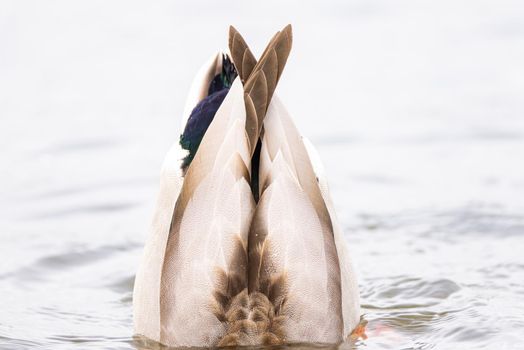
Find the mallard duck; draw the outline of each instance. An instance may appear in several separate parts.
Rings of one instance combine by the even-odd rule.
[[[310,342],[317,343],[339,343],[346,340],[359,323],[360,313],[358,288],[346,245],[337,221],[323,169],[318,155],[308,140],[301,137],[283,104],[274,93],[291,49],[292,31],[289,25],[273,37],[258,62],[237,29],[229,28],[229,53],[219,53],[210,59],[198,73],[190,90],[184,114],[181,137],[167,154],[162,170],[159,196],[150,236],[136,277],[133,300],[135,333],[169,346],[211,347],[241,345],[269,345]]]

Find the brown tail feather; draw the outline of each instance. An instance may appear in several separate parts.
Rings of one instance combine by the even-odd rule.
[[[257,140],[262,128],[262,123],[268,107],[288,57],[291,49],[292,39],[292,33],[290,24],[276,34],[267,47],[258,63],[255,66],[250,76],[247,80],[244,86],[245,94],[245,101],[248,95],[255,107],[257,123],[257,136],[251,144],[251,150],[254,151]]]
[[[229,47],[233,62],[240,77],[243,84],[245,84],[257,62],[256,58],[254,56],[243,38],[237,30],[232,26],[230,26],[229,33]]]
[[[246,43],[238,31],[234,27],[230,26],[229,39],[229,45],[233,61],[241,79],[244,84],[246,111],[246,129],[249,139],[252,153],[254,152],[258,138],[262,128],[262,123],[268,107],[290,52],[292,44],[292,32],[291,25],[287,25],[282,31],[276,33],[267,46],[258,62],[257,62]]]

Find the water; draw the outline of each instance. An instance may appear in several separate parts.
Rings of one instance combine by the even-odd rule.
[[[524,115],[524,6],[518,1],[341,1],[333,0],[320,3],[292,1],[278,7],[276,1],[264,1],[257,10],[245,3],[198,1],[186,5],[175,2],[74,2],[2,1],[0,7],[0,212],[0,348],[71,349],[129,349],[154,346],[132,338],[132,288],[135,273],[153,210],[162,158],[176,136],[186,92],[193,74],[212,51],[226,46],[227,24],[234,23],[259,54],[273,32],[288,22],[294,23],[295,45],[277,92],[287,104],[301,130],[317,147],[326,166],[337,210],[353,255],[359,277],[368,338],[356,345],[357,349],[522,349],[524,329]]]

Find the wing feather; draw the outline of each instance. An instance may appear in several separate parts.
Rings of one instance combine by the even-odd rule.
[[[261,197],[255,213],[249,236],[249,247],[253,244],[261,244],[260,240],[267,240],[271,243],[269,268],[264,270],[271,274],[285,273],[296,280],[289,283],[288,311],[292,305],[303,313],[316,302],[323,307],[319,310],[315,310],[315,315],[304,315],[293,318],[301,321],[286,327],[287,335],[317,337],[316,341],[329,339],[339,341],[346,338],[358,323],[360,315],[358,289],[344,239],[338,226],[329,193],[321,189],[317,181],[317,174],[310,159],[308,151],[291,118],[278,98],[274,96],[264,122],[264,135],[262,141],[260,164]],[[320,327],[316,332],[308,328],[309,323],[301,317],[316,317],[315,324],[329,324],[329,329]],[[307,262],[308,266],[294,266],[293,261]],[[298,277],[307,270],[313,279]],[[255,275],[249,274],[250,286],[257,284],[250,279]],[[315,247],[322,247],[322,252],[315,252]],[[329,310],[329,315],[321,310]]]
[[[306,193],[300,186],[280,151],[272,162],[270,173],[270,183],[261,197],[256,209],[249,234],[249,271],[248,280],[250,293],[261,292],[271,298],[270,281],[279,280],[285,294],[278,300],[271,300],[276,308],[280,310],[279,315],[283,320],[282,327],[286,340],[290,342],[328,342],[335,343],[341,340],[340,297],[336,252],[332,238],[326,238],[325,229]]]
[[[315,173],[318,179],[318,183],[330,214],[333,225],[335,242],[340,264],[341,276],[342,309],[344,321],[343,336],[345,340],[351,333],[357,325],[360,319],[360,302],[359,289],[347,243],[341,230],[332,199],[329,190],[324,168],[319,155],[313,145],[308,139],[303,137],[303,141]]]
[[[169,233],[169,229],[176,200],[183,182],[182,173],[180,167],[180,160],[183,156],[180,146],[176,142],[166,156],[161,171],[159,192],[155,212],[150,230],[150,234],[146,241],[143,254],[135,279],[133,295],[133,314],[134,332],[152,339],[158,340],[160,336],[160,310],[159,299],[161,274],[165,249]]]
[[[160,178],[160,187],[154,215],[149,234],[145,245],[143,255],[135,279],[133,295],[133,308],[134,330],[136,334],[140,334],[157,341],[160,337],[160,308],[159,301],[161,272],[163,267],[165,251],[175,204],[179,195],[184,180],[180,166],[182,158],[186,155],[186,151],[181,148],[177,139],[167,154],[163,163]],[[218,53],[209,58],[195,76],[188,94],[182,120],[182,130],[195,105],[207,95],[207,90],[211,80],[221,69],[222,55]]]
[[[247,243],[247,233],[254,208],[254,202],[248,180],[250,159],[249,148],[245,132],[245,113],[242,87],[240,81],[234,83],[204,137],[195,158],[187,171],[185,180],[174,210],[173,219],[166,248],[161,280],[160,294],[161,342],[171,346],[213,346],[223,334],[225,327],[216,315],[214,299],[218,271],[229,273],[230,261],[235,259],[237,240]]]

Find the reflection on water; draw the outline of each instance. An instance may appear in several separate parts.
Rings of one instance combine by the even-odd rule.
[[[522,98],[524,30],[520,3],[512,0],[478,2],[475,9],[455,1],[392,4],[386,0],[348,2],[331,0],[319,5],[312,2],[282,4],[270,1],[257,14],[244,5],[218,6],[206,1],[192,4],[113,2],[104,5],[104,13],[92,2],[60,2],[55,4],[7,2],[0,4],[0,77],[0,151],[3,164],[0,179],[0,348],[79,349],[159,348],[158,344],[132,337],[132,293],[134,276],[152,214],[161,160],[175,137],[185,95],[193,73],[214,48],[226,45],[227,24],[234,22],[256,49],[264,46],[268,35],[290,20],[295,26],[295,46],[278,91],[295,116],[299,128],[312,139],[325,163],[338,212],[358,272],[368,339],[341,348],[376,349],[520,349],[524,332],[524,169],[524,102]],[[308,72],[314,68],[317,81],[312,84]],[[323,348],[309,343],[292,348]]]

